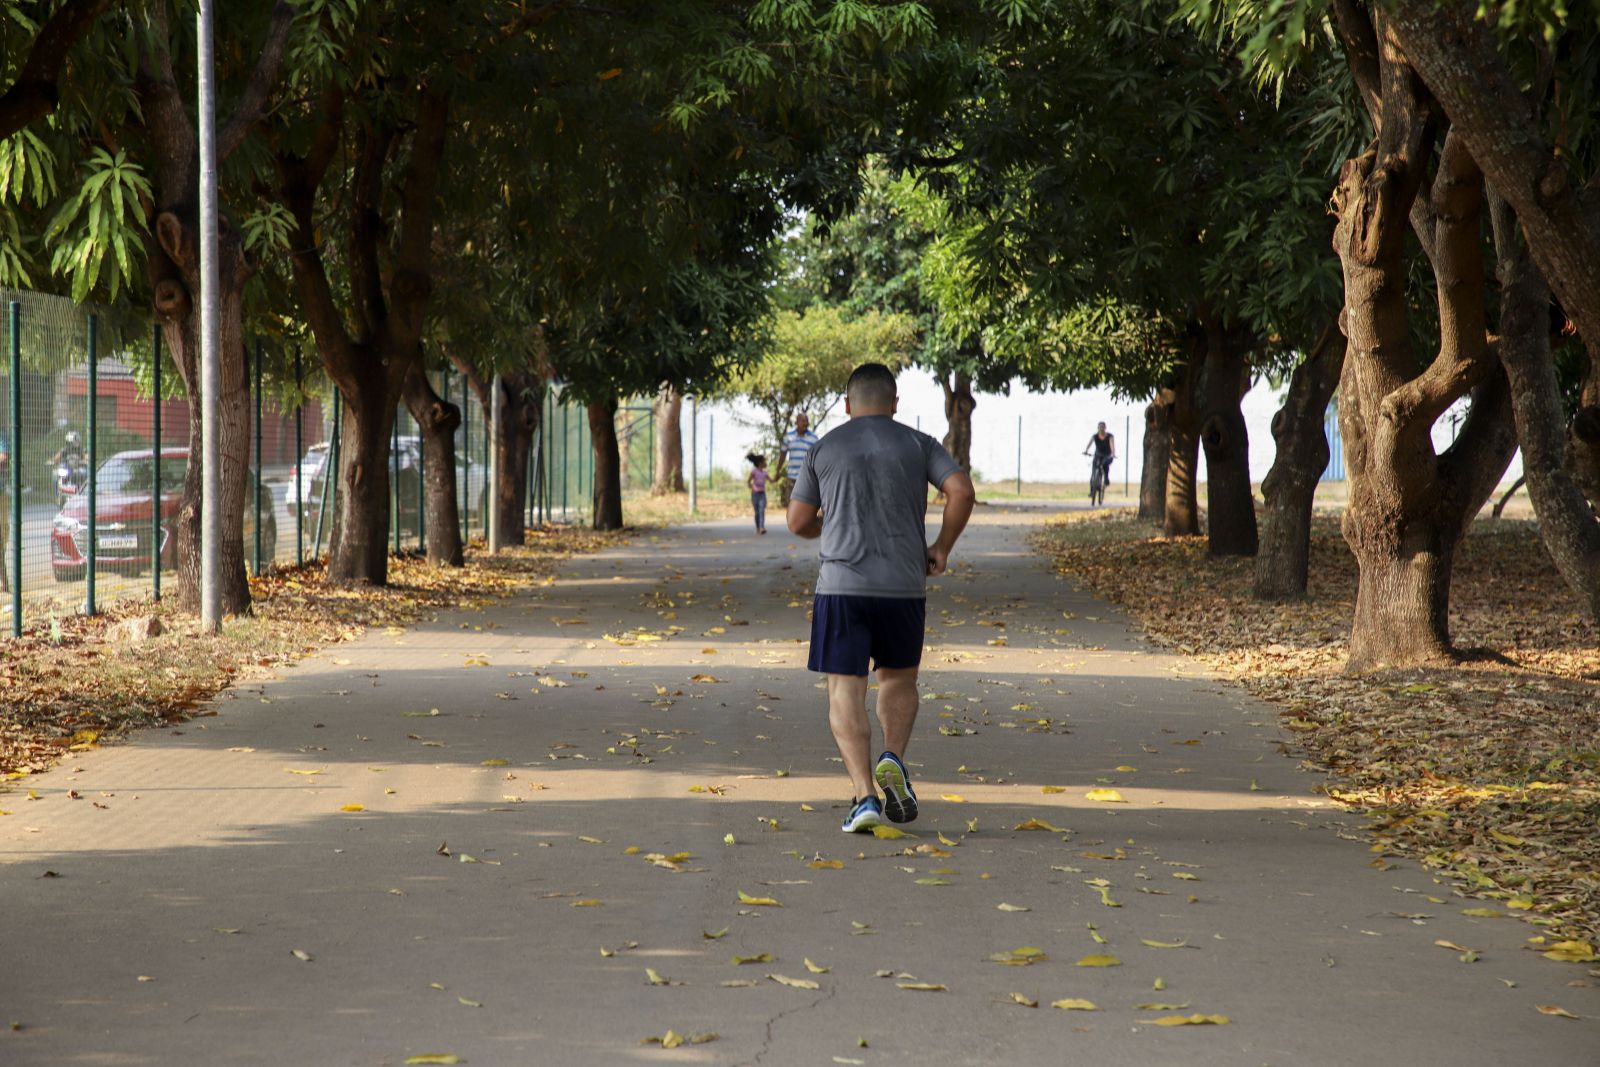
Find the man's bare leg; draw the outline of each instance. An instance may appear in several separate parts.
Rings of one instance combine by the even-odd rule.
[[[872,774],[870,725],[865,705],[867,676],[827,674],[830,727],[852,783],[853,797],[857,800],[877,795]]]
[[[918,674],[918,667],[904,668],[877,668],[879,688],[876,705],[877,715],[884,737],[884,748],[904,759],[918,711],[919,699],[916,685]]]

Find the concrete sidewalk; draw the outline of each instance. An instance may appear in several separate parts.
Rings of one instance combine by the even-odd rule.
[[[0,1016],[0,1064],[397,1064],[422,1053],[453,1054],[469,1065],[672,1063],[756,1064],[1492,1064],[1593,1065],[1600,1057],[1600,996],[1582,966],[1549,963],[1522,947],[1536,929],[1516,920],[1466,917],[1468,903],[1411,862],[1375,858],[1350,821],[1312,792],[1318,781],[1279,753],[1275,712],[1130,636],[1124,619],[1055,578],[1025,543],[1036,513],[984,508],[930,598],[922,716],[910,757],[924,812],[902,841],[839,833],[848,788],[826,730],[822,695],[803,663],[814,546],[730,523],[637,536],[632,546],[574,561],[537,593],[341,646],[217,702],[217,715],[79,757],[0,796]],[[720,1037],[668,1051],[639,1041],[671,1031]],[[1150,1019],[1226,1014],[1228,1025],[1154,1026]],[[990,958],[1026,947],[1049,959],[1015,967]],[[1091,1000],[1098,1011],[1052,1010],[1064,998]],[[1539,1014],[1536,1005],[1561,1005],[1582,1021]]]

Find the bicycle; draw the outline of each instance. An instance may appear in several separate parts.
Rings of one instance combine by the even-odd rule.
[[[1091,507],[1104,506],[1106,486],[1109,480],[1109,469],[1113,457],[1105,456],[1092,459],[1092,468],[1089,486]]]

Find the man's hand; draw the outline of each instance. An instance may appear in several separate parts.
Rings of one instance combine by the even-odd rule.
[[[932,576],[939,576],[946,572],[948,560],[948,549],[936,541],[927,548],[927,575]]]

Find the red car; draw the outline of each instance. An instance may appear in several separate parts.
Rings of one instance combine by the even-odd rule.
[[[134,576],[148,570],[157,553],[165,570],[176,567],[176,523],[189,456],[187,448],[166,448],[161,451],[160,528],[159,545],[153,545],[152,514],[155,504],[153,451],[148,449],[120,452],[103,461],[96,472],[96,561],[98,570]],[[57,582],[81,581],[85,575],[88,529],[88,501],[86,492],[71,497],[53,520],[51,535],[51,562]],[[277,530],[269,492],[263,486],[262,523],[264,559],[270,560],[276,548]],[[255,509],[246,508],[244,541],[247,566],[253,557]]]

